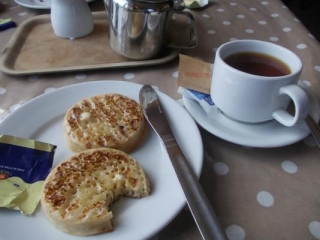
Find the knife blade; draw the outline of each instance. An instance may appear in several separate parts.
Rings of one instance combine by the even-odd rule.
[[[219,223],[216,215],[208,199],[195,174],[184,155],[178,144],[167,119],[164,109],[156,92],[150,85],[144,85],[141,89],[139,95],[140,104],[143,110],[145,117],[162,141],[167,151],[181,186],[186,198],[187,203],[202,237],[204,240],[225,240],[226,237]]]

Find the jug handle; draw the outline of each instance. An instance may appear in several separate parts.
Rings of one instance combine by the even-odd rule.
[[[193,15],[191,13],[182,11],[176,11],[175,14],[177,14],[184,15],[190,19],[190,36],[189,40],[188,45],[184,46],[180,46],[169,43],[169,47],[176,48],[180,48],[187,49],[196,47],[198,42],[195,27],[195,23]]]

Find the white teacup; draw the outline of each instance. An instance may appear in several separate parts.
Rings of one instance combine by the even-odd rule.
[[[267,42],[255,40],[238,40],[236,41],[228,42],[220,46],[216,52],[212,75],[211,92],[211,96],[215,104],[224,114],[232,119],[248,123],[258,123],[274,119],[286,126],[292,126],[306,117],[309,111],[309,104],[307,95],[297,84],[302,68],[302,63],[298,56],[291,51],[281,46]],[[267,61],[267,65],[273,64],[278,68],[283,68],[280,74],[277,69],[269,69],[263,64],[262,69],[248,63],[243,66],[238,66],[248,60],[248,55],[252,58],[254,63]],[[286,110],[291,100],[294,102],[295,111],[293,116]],[[266,76],[270,73],[273,73],[278,76]],[[255,70],[259,72],[251,72]],[[250,71],[251,73],[245,72]]]

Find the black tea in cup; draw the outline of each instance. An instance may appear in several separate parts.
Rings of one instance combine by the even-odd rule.
[[[269,55],[261,53],[253,52],[238,52],[227,56],[224,60],[227,64],[234,68],[247,73],[262,76],[273,77],[278,76],[282,76],[290,74],[291,72],[290,68],[283,62],[281,60]]]

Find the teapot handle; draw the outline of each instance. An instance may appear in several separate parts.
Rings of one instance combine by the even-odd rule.
[[[196,33],[195,24],[194,18],[192,14],[188,12],[182,11],[177,11],[173,13],[176,14],[178,14],[186,16],[190,21],[190,32],[188,44],[184,45],[178,45],[173,43],[169,43],[169,47],[174,48],[180,48],[187,49],[196,47],[198,42]],[[183,9],[184,7],[184,6],[179,5],[180,6],[179,8]],[[176,7],[175,9],[177,9]]]

